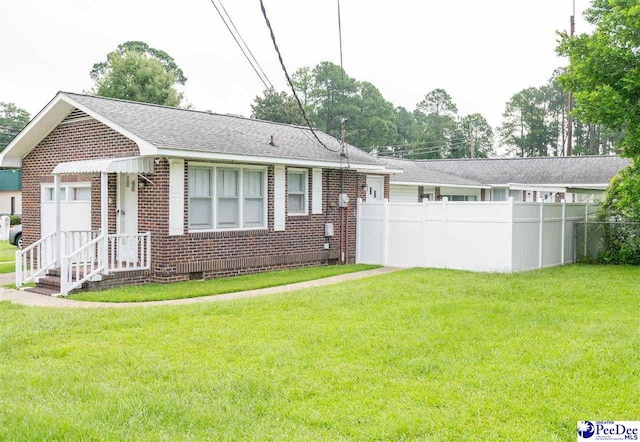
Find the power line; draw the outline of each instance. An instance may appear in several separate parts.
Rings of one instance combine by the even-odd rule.
[[[268,79],[263,78],[256,67],[251,60],[243,48],[238,39],[225,19],[220,9],[217,5],[214,0],[209,0],[214,7],[222,20],[235,41],[242,53],[249,63],[256,74],[260,79],[266,89],[270,89],[270,87],[267,83]]]
[[[280,64],[289,85],[301,111],[303,117],[316,140],[326,149],[334,153],[340,152],[338,150],[334,150],[326,146],[320,139],[313,128],[307,116],[304,108],[298,95],[284,63],[281,53],[277,44],[273,29],[267,15],[263,0],[260,0],[261,10],[267,26],[269,29],[272,42],[277,53]]]
[[[277,95],[275,92],[275,88],[270,80],[255,57],[233,21],[230,15],[224,6],[221,0],[218,0],[221,8],[224,12],[236,33],[237,35],[233,32],[227,21],[218,7],[214,0],[210,0],[232,37],[257,76],[265,87],[265,94],[276,98],[275,102],[290,120],[294,122],[294,119],[285,106],[277,100]],[[304,136],[315,143],[316,141],[300,127],[296,126]],[[245,46],[243,47],[240,43],[239,38]],[[260,74],[261,71],[263,75]]]
[[[249,47],[242,36],[223,4],[222,0],[218,0],[222,9],[229,20],[231,24],[253,60],[264,77],[269,84],[271,89],[275,90],[275,88],[265,72]]]

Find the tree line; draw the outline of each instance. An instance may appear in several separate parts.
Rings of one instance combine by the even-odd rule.
[[[346,122],[346,142],[368,151],[376,150],[379,154],[417,159],[487,157],[500,153],[509,156],[556,156],[565,154],[567,145],[568,96],[558,80],[566,71],[558,68],[547,83],[539,87],[526,88],[514,94],[506,104],[502,124],[494,130],[483,115],[477,113],[461,115],[451,95],[443,89],[430,90],[412,110],[392,105],[372,83],[351,78],[339,65],[325,61],[314,67],[304,67],[297,70],[292,77],[295,90],[312,125],[339,139],[342,122]],[[101,96],[172,106],[188,107],[179,88],[188,80],[173,58],[165,52],[138,41],[129,41],[121,44],[102,61],[95,63],[89,73],[95,84],[89,92]],[[292,94],[282,91],[266,90],[251,103],[251,117],[290,124],[307,125],[298,103]],[[602,124],[586,122],[577,114],[574,120],[574,154],[583,155],[611,154],[622,137],[621,131],[608,129]],[[29,120],[29,113],[12,103],[0,103],[0,151]]]
[[[456,158],[472,156],[486,157],[493,151],[494,131],[481,114],[475,114],[460,116],[456,105],[450,95],[443,89],[435,89],[427,94],[412,111],[400,106],[396,107],[382,95],[378,88],[370,82],[357,80],[349,75],[338,65],[325,61],[312,68],[304,67],[297,70],[292,77],[294,87],[307,116],[314,127],[339,138],[342,122],[346,121],[346,142],[369,151],[376,149],[382,155],[389,154],[414,158]],[[251,106],[251,117],[284,123],[306,125],[299,105],[292,94],[280,91],[265,90],[262,95],[255,98]]]

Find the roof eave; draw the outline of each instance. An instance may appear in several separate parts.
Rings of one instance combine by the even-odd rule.
[[[479,184],[458,184],[446,183],[428,182],[424,182],[402,181],[392,180],[391,184],[397,185],[414,186],[444,187],[457,188],[487,189],[491,189],[491,186]]]
[[[162,156],[196,160],[225,161],[239,163],[277,164],[293,166],[353,169],[366,172],[389,173],[394,173],[386,168],[384,164],[365,164],[343,161],[342,163],[337,161],[332,161],[275,157],[248,155],[196,151],[177,149],[160,148],[157,152],[157,156]]]

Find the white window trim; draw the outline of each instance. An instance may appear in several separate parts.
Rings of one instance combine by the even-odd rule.
[[[208,168],[212,171],[211,175],[212,221],[213,228],[192,228],[189,217],[191,198],[189,192],[189,185],[187,185],[187,203],[188,225],[188,233],[226,232],[241,231],[249,231],[264,230],[268,228],[268,167],[256,165],[243,165],[194,162],[188,162],[187,169],[187,183],[189,183],[191,168]],[[238,195],[239,207],[239,227],[227,228],[219,228],[217,220],[218,205],[217,184],[217,169],[239,170],[239,181]],[[243,227],[244,221],[244,170],[257,170],[263,172],[263,226],[257,227]]]
[[[287,204],[287,216],[293,217],[300,216],[309,216],[309,170],[302,168],[287,168],[286,178],[287,188],[286,196]],[[290,191],[289,188],[289,173],[304,173],[304,211],[299,213],[291,213],[289,210],[289,203],[288,205]]]
[[[73,188],[89,188],[91,192],[91,182],[63,182],[60,187],[62,194],[62,189],[64,189],[65,199],[61,199],[61,202],[67,204],[85,204],[91,202],[91,195],[89,200],[71,200],[70,198],[71,194],[70,190]],[[55,189],[53,183],[41,183],[41,204],[55,204],[55,200],[47,200],[47,194],[49,189]]]

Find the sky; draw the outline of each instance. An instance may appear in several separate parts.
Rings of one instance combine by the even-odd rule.
[[[557,31],[568,29],[573,0],[393,0],[341,0],[345,70],[353,78],[374,83],[389,102],[412,110],[427,92],[436,88],[448,90],[463,115],[478,112],[484,115],[493,127],[500,125],[505,104],[513,94],[524,88],[543,85],[557,67],[567,64],[555,54]],[[60,90],[75,92],[90,91],[92,84],[89,73],[93,64],[106,59],[106,54],[125,41],[140,40],[169,53],[183,70],[188,80],[184,89],[186,99],[196,109],[250,116],[250,103],[264,88],[235,44],[209,0],[2,0],[0,4],[0,28],[4,37],[0,67],[0,102],[14,102],[34,115]],[[271,21],[289,73],[302,66],[314,66],[325,59],[339,64],[337,2],[333,0],[264,0]],[[285,90],[286,83],[261,14],[258,0],[221,0],[275,87]],[[576,0],[578,33],[589,29],[581,17],[590,0]]]

